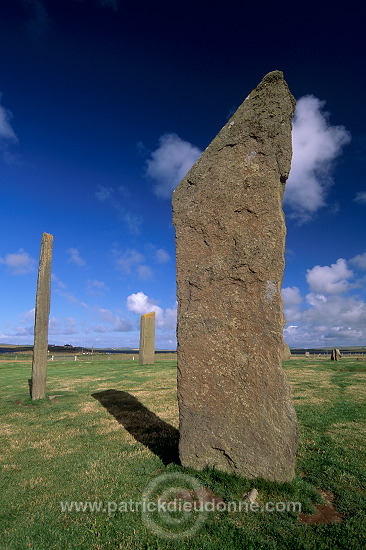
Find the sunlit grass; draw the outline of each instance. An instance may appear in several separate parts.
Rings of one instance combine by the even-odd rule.
[[[365,536],[365,400],[366,363],[346,359],[336,364],[327,360],[292,360],[285,363],[300,424],[300,439],[297,464],[297,475],[291,483],[279,484],[258,480],[248,480],[210,470],[199,472],[188,470],[168,460],[175,443],[178,414],[176,391],[176,364],[172,361],[159,361],[153,366],[140,366],[133,360],[110,361],[103,357],[90,361],[49,362],[46,400],[36,402],[30,401],[28,388],[31,366],[29,362],[0,362],[1,381],[0,436],[1,505],[0,550],[129,549],[160,549],[171,548],[204,549],[283,549],[362,549]],[[101,501],[105,502],[138,501],[150,480],[165,472],[182,472],[191,474],[206,488],[225,501],[238,500],[253,486],[258,490],[258,502],[301,502],[304,513],[310,514],[321,499],[317,489],[334,494],[333,504],[343,518],[341,522],[324,525],[307,525],[300,522],[297,513],[212,513],[200,531],[189,539],[171,540],[158,537],[143,524],[140,513],[61,512],[60,501]]]

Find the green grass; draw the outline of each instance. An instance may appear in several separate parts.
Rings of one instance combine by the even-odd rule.
[[[296,478],[290,483],[280,484],[259,480],[248,480],[208,469],[202,472],[186,469],[176,464],[178,414],[176,398],[176,362],[159,360],[155,366],[142,367],[132,360],[108,360],[104,356],[92,360],[49,362],[46,400],[36,402],[30,401],[28,389],[31,367],[30,362],[0,362],[1,383],[0,432],[1,507],[0,526],[0,550],[149,549],[161,550],[172,548],[197,549],[362,549],[365,545],[365,423],[366,409],[364,398],[366,375],[366,364],[350,358],[337,363],[319,359],[296,359],[284,363],[293,391],[293,397],[299,420],[300,432]],[[334,494],[334,507],[342,516],[342,522],[319,525],[302,524],[295,512],[211,512],[200,530],[189,538],[172,540],[158,536],[144,524],[139,512],[62,512],[60,502],[108,502],[139,501],[149,483],[166,473],[177,475],[188,474],[218,498],[236,502],[254,486],[258,491],[258,502],[301,502],[303,513],[314,513],[314,505],[321,502],[320,490]]]

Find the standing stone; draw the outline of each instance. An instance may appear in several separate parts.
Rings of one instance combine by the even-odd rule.
[[[48,327],[50,307],[50,293],[51,271],[52,254],[53,236],[44,232],[42,236],[39,264],[35,313],[34,342],[32,368],[31,391],[32,400],[41,399],[45,398],[46,386],[47,362],[48,346]]]
[[[140,337],[139,360],[139,365],[150,365],[154,364],[155,356],[155,312],[151,312],[141,316],[140,323]]]
[[[284,343],[283,348],[282,360],[285,361],[290,360],[291,358],[291,352],[288,344],[286,343]]]
[[[292,152],[291,133],[295,103],[280,70],[267,75],[245,100],[173,192],[173,221],[176,232],[178,319],[178,393],[180,417],[180,456],[183,466],[199,469],[209,466],[249,478],[262,477],[269,480],[286,481],[293,479],[298,435],[296,415],[291,402],[289,386],[282,367],[284,315],[280,289],[284,270],[285,223],[282,208],[283,193],[290,168]]]
[[[332,360],[336,361],[341,360],[342,355],[339,349],[333,349],[331,353],[331,360]]]

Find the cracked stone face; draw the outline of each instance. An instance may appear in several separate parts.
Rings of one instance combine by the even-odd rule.
[[[251,93],[205,151],[173,193],[173,218],[176,234],[178,316],[178,393],[180,417],[180,458],[184,466],[201,469],[208,465],[249,478],[260,477],[272,480],[287,481],[293,478],[297,440],[297,420],[291,403],[289,387],[282,366],[284,316],[280,290],[284,266],[285,226],[282,204],[284,185],[289,174],[291,159],[291,126],[295,103],[280,70],[267,75]]]

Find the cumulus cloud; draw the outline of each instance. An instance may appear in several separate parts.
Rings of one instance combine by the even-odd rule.
[[[92,330],[99,332],[111,332],[109,331],[118,332],[129,332],[133,330],[133,324],[129,319],[125,319],[115,314],[110,310],[96,306],[96,310],[102,323],[106,323],[111,326],[101,325],[96,325]]]
[[[181,139],[179,136],[173,133],[168,133],[161,136],[159,140],[159,147],[151,153],[151,157],[147,162],[147,167],[146,174],[156,182],[154,189],[154,193],[159,197],[164,198],[170,198],[172,192],[181,180],[201,155],[202,151],[190,143]]]
[[[80,251],[76,248],[70,248],[66,251],[69,255],[68,262],[74,264],[78,266],[84,266],[86,265],[86,261],[80,256]]]
[[[130,275],[135,274],[139,279],[145,280],[152,277],[153,273],[151,268],[145,263],[145,256],[135,249],[127,249],[123,252],[116,247],[111,251],[113,252],[116,269],[120,271],[125,274]]]
[[[339,294],[349,289],[349,282],[348,280],[354,276],[353,272],[347,266],[346,260],[339,258],[335,264],[331,264],[331,266],[320,266],[318,265],[307,271],[306,279],[312,292],[330,294]]]
[[[342,126],[332,126],[329,122],[329,114],[324,111],[325,102],[311,95],[307,95],[298,100],[293,122],[292,138],[293,154],[291,170],[287,184],[283,203],[289,208],[289,216],[301,222],[307,222],[321,207],[325,206],[328,189],[333,183],[331,175],[334,162],[341,154],[344,146],[350,141],[350,133]]]
[[[291,318],[287,318],[288,325],[284,332],[286,340],[290,345],[304,347],[362,345],[366,337],[366,304],[363,300],[348,296],[333,295],[329,296],[319,294],[309,293],[306,297],[306,307],[303,311],[300,319],[297,317],[295,326]]]
[[[127,305],[128,309],[134,313],[141,315],[151,312],[155,312],[157,317],[161,317],[163,312],[162,308],[156,304],[154,300],[151,299],[141,291],[130,295],[127,299]]]
[[[35,309],[33,308],[28,311],[19,315],[19,324],[13,327],[12,334],[7,335],[10,337],[15,337],[24,338],[29,341],[29,336],[33,336],[34,332],[34,327]],[[75,320],[71,317],[69,317],[62,319],[52,316],[49,320],[49,334],[53,336],[56,335],[67,335],[76,334],[79,332]]]
[[[141,264],[145,259],[143,255],[134,249],[128,249],[122,253],[118,249],[114,249],[115,258],[115,262],[117,269],[127,274],[131,274],[133,269],[136,265]]]
[[[361,204],[366,204],[366,192],[358,192],[353,200]]]
[[[351,295],[355,288],[360,289],[363,285],[351,284],[350,280],[357,275],[348,268],[346,260],[341,258],[329,266],[317,266],[307,271],[306,279],[309,286],[309,291],[303,299],[298,287],[289,287],[282,290],[286,320],[285,339],[291,346],[304,348],[309,347],[334,347],[358,345],[362,345],[366,338],[366,302],[358,295]],[[360,269],[366,269],[366,253],[357,256],[348,262]]]
[[[30,273],[34,271],[36,266],[36,260],[31,257],[24,249],[19,249],[19,251],[15,253],[9,253],[3,258],[0,257],[0,263],[7,267],[10,274],[15,275],[22,275]]]
[[[155,301],[140,291],[127,297],[127,308],[134,313],[141,315],[152,312],[155,312],[156,316],[156,325],[163,330],[171,330],[175,331],[177,310],[174,308],[167,308],[164,312],[164,309],[157,305]]]
[[[298,287],[289,287],[282,289],[282,296],[284,304],[284,311],[286,319],[291,319],[292,322],[296,321],[301,318],[301,311],[300,307],[303,301]]]
[[[354,267],[364,271],[366,271],[366,252],[359,254],[349,260],[349,263],[354,266]]]

